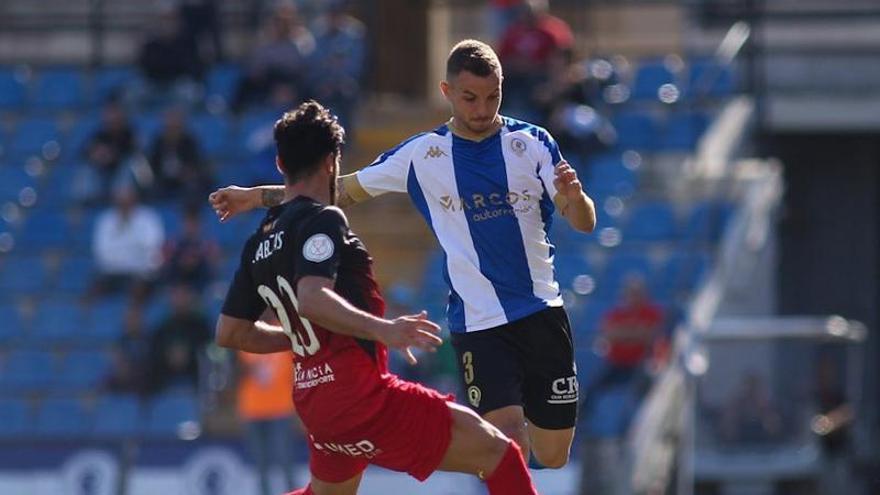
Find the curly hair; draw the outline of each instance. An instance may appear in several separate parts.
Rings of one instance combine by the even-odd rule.
[[[281,166],[289,182],[294,183],[314,173],[324,158],[329,154],[339,155],[345,139],[345,130],[338,122],[338,118],[322,105],[314,100],[301,103],[295,110],[286,112],[274,125],[274,138]]]

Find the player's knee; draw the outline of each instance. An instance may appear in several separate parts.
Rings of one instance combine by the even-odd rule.
[[[556,447],[540,449],[533,445],[532,449],[532,453],[537,461],[543,466],[550,469],[559,469],[563,467],[568,463],[570,452],[568,447]]]
[[[513,419],[515,420],[501,421],[495,422],[494,425],[505,435],[519,444],[528,438],[528,432],[526,424],[522,421]]]

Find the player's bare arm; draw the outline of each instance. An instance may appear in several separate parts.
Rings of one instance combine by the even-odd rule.
[[[215,340],[218,346],[259,354],[280,352],[291,349],[290,341],[280,326],[276,326],[260,321],[254,322],[221,314],[216,327]]]
[[[555,201],[561,213],[576,230],[588,233],[593,231],[596,225],[596,214],[594,202],[584,191],[575,171],[567,162],[563,161],[556,166],[554,184],[557,190]]]
[[[401,316],[393,320],[381,318],[356,308],[333,290],[334,280],[316,276],[307,276],[300,279],[297,285],[297,296],[300,302],[299,315],[333,332],[358,338],[378,341],[391,348],[400,350],[411,364],[416,364],[416,360],[410,349],[412,347],[431,352],[443,342],[438,335],[440,331],[439,326],[428,320],[425,311],[418,315]]]

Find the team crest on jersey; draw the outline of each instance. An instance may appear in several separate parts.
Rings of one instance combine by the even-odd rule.
[[[476,408],[479,407],[481,400],[481,391],[479,387],[475,386],[470,386],[467,390],[468,399],[471,405]]]
[[[526,143],[522,139],[518,138],[514,138],[511,142],[511,148],[514,153],[519,157],[523,155],[526,150]]]
[[[321,233],[313,235],[306,240],[303,247],[303,256],[308,260],[317,263],[322,262],[328,259],[333,255],[335,248],[333,241],[326,234]]]
[[[430,146],[425,154],[424,159],[431,158],[438,158],[442,156],[448,156],[446,152],[442,150],[439,146]]]

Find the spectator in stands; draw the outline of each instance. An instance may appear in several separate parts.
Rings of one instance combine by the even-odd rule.
[[[587,411],[592,406],[597,395],[607,388],[619,386],[633,387],[640,396],[647,387],[646,365],[651,354],[655,342],[662,338],[662,328],[664,321],[664,314],[660,306],[650,300],[643,278],[639,275],[629,275],[624,284],[621,302],[610,310],[602,319],[597,347],[603,350],[606,363],[604,369],[583,393],[582,401]]]
[[[753,371],[744,375],[737,389],[722,411],[721,420],[721,432],[724,439],[731,442],[752,444],[771,442],[779,437],[782,432],[782,419],[777,406],[773,402],[766,383],[759,373]]]
[[[510,115],[532,118],[541,116],[536,115],[538,106],[536,90],[546,83],[551,74],[564,71],[569,62],[573,45],[573,37],[570,27],[562,20],[548,13],[548,0],[527,0],[520,6],[518,19],[504,32],[499,43],[498,54],[505,70],[504,79],[504,98],[505,112]]]
[[[186,127],[185,114],[179,107],[166,111],[162,130],[155,138],[150,149],[149,160],[153,175],[153,191],[155,196],[165,199],[172,198],[198,198],[199,203],[209,191],[212,184],[209,172],[196,138]]]
[[[295,422],[294,407],[290,392],[293,388],[294,374],[293,363],[294,357],[292,351],[264,355],[238,352],[239,376],[237,390],[237,405],[239,417],[244,424],[250,452],[256,465],[261,495],[269,495],[274,492],[270,489],[270,468],[277,467],[282,471],[285,484],[284,491],[292,490],[297,484],[293,474],[293,467],[291,447]]]
[[[264,30],[264,40],[253,52],[248,63],[247,72],[238,89],[233,104],[233,110],[240,111],[250,103],[269,103],[274,106],[288,106],[303,98],[304,90],[306,63],[315,48],[315,40],[311,33],[300,21],[295,4],[288,1],[278,3]]]
[[[175,284],[185,284],[195,291],[200,292],[211,282],[216,268],[214,263],[219,257],[219,246],[204,235],[202,228],[200,210],[196,207],[189,207],[184,211],[182,232],[179,238],[169,242],[166,248],[165,264],[163,268],[165,280]]]
[[[192,289],[185,284],[179,282],[170,289],[169,295],[172,305],[171,313],[162,321],[153,333],[150,344],[149,389],[152,393],[158,393],[171,387],[181,387],[193,389],[198,385],[199,358],[212,338],[212,332],[208,319],[199,307],[198,300]]]
[[[142,394],[145,390],[147,376],[145,367],[149,351],[149,341],[143,329],[143,316],[141,310],[136,307],[132,307],[126,312],[123,327],[123,333],[113,347],[111,355],[112,363],[112,368],[103,381],[103,388],[108,392]]]
[[[117,101],[111,101],[104,106],[101,117],[101,125],[88,140],[83,151],[88,165],[80,170],[73,186],[75,199],[85,204],[105,203],[109,198],[112,184],[120,177],[123,164],[136,152],[136,144],[132,126],[124,109]]]
[[[181,0],[179,7],[179,14],[182,19],[184,27],[183,31],[190,37],[190,42],[202,60],[211,60],[215,62],[221,62],[224,57],[219,14],[218,9],[218,0]],[[211,57],[205,57],[203,47],[205,40],[210,44]]]
[[[489,22],[491,30],[492,39],[499,39],[503,34],[517,19],[523,0],[490,0],[490,18]]]
[[[326,106],[336,115],[346,130],[349,142],[351,142],[353,128],[352,123],[357,101],[359,97],[361,80],[363,75],[366,51],[365,28],[361,22],[347,13],[349,6],[348,0],[329,0],[326,7],[328,11],[314,25],[313,30],[316,42],[316,48],[311,59],[311,65],[321,69],[308,72],[312,96]]]
[[[155,28],[147,37],[139,49],[137,62],[146,83],[144,87],[137,90],[136,98],[142,105],[155,106],[173,102],[189,105],[195,103],[198,97],[198,82],[202,78],[204,67],[196,48],[189,34],[184,31],[182,20],[178,11],[172,8],[165,8],[159,15]]]
[[[138,306],[145,301],[156,279],[161,263],[161,251],[164,240],[164,229],[160,217],[152,208],[139,204],[136,189],[129,183],[120,183],[114,190],[114,206],[100,214],[95,228],[92,247],[96,264],[97,276],[86,298],[86,302],[92,301],[97,297],[110,293],[127,291],[131,294],[133,303]]]

